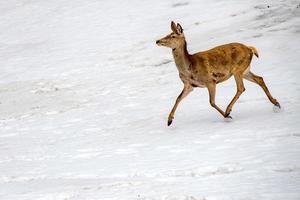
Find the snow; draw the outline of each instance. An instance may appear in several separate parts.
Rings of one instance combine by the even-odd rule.
[[[275,1],[199,0],[138,1],[56,0],[47,1],[27,0],[0,1],[0,180],[0,199],[15,200],[76,200],[80,199],[123,200],[280,200],[300,200],[300,85],[298,79],[300,57],[300,10],[298,1],[290,0]],[[190,52],[202,51],[224,43],[238,42],[257,47],[260,59],[253,58],[251,68],[253,72],[263,77],[272,94],[282,105],[280,113],[274,113],[271,104],[259,86],[245,81],[246,90],[232,109],[232,122],[225,122],[209,104],[207,89],[196,89],[180,105],[171,126],[167,128],[167,116],[182,88],[170,50],[156,46],[155,41],[169,33],[171,20],[182,23]],[[235,82],[231,79],[218,85],[216,102],[224,109],[236,92]]]

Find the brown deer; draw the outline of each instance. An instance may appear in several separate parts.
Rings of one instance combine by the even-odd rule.
[[[156,41],[157,45],[171,48],[176,66],[179,72],[179,76],[185,86],[177,99],[168,117],[168,126],[171,125],[177,107],[181,100],[185,98],[193,89],[194,87],[207,88],[209,93],[209,99],[210,105],[216,109],[224,118],[231,118],[230,113],[234,104],[245,90],[243,82],[243,78],[259,85],[264,91],[271,103],[273,103],[280,110],[280,105],[278,101],[273,98],[264,82],[263,78],[254,74],[250,70],[250,65],[253,55],[259,58],[257,50],[254,47],[248,46],[238,43],[233,43],[222,45],[206,51],[200,52],[190,55],[187,50],[187,45],[182,27],[178,22],[177,26],[172,20],[171,27],[172,32],[163,38]],[[237,92],[227,107],[225,112],[217,106],[215,102],[216,84],[220,83],[230,78],[233,74],[237,87]]]

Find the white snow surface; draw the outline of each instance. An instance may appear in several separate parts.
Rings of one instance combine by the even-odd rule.
[[[299,82],[300,64],[300,1],[290,0],[271,1],[251,0],[165,0],[142,1],[67,0],[1,0],[0,5],[0,200],[94,200],[288,200],[300,200],[300,86]],[[180,80],[169,49],[156,46],[155,41],[169,33],[171,20],[178,22],[183,26],[190,54],[226,43],[238,42],[257,47],[260,58],[253,58],[250,70],[263,77],[272,94],[281,104],[283,108],[279,113],[274,113],[271,105],[261,88],[245,80],[246,90],[235,105],[232,112],[233,121],[227,122],[209,105],[207,89],[196,89],[180,104],[172,125],[167,128],[167,116],[183,86]],[[233,78],[226,82],[218,85],[216,103],[224,109],[235,94],[236,87]]]

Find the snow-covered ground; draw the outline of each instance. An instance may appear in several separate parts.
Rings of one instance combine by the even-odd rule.
[[[0,199],[7,200],[94,200],[272,200],[300,200],[300,85],[299,81],[300,65],[300,1],[288,0],[275,1],[201,0],[106,1],[94,0],[51,0],[47,1],[31,0],[1,0],[0,5]],[[170,20],[180,22],[184,29],[190,53],[205,50],[224,43],[239,42],[254,46],[258,49],[261,58],[252,61],[252,72],[263,76],[273,96],[279,100],[284,109],[279,113],[275,113],[262,90],[256,85],[245,81],[246,91],[236,104],[232,112],[233,122],[225,122],[209,104],[207,89],[197,89],[179,105],[173,125],[167,128],[167,116],[182,86],[169,49],[157,47],[155,41],[170,32]],[[218,86],[217,103],[224,109],[235,93],[235,82],[231,79]]]

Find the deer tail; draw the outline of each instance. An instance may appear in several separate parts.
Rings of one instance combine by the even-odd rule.
[[[249,46],[248,47],[254,55],[258,58],[259,58],[258,52],[257,51],[255,47]]]

